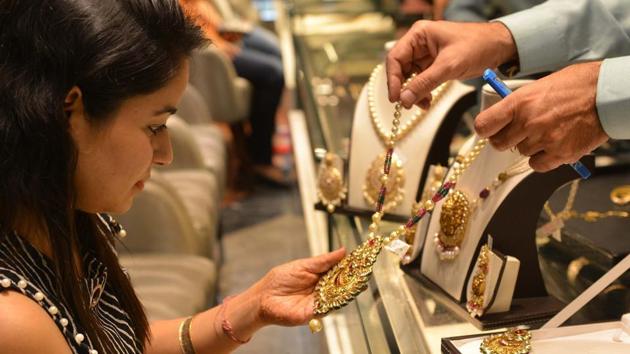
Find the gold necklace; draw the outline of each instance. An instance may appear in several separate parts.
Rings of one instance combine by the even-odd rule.
[[[522,329],[510,328],[506,332],[499,334],[491,335],[483,339],[483,340],[480,346],[480,352],[483,354],[528,354],[531,350],[531,335],[529,331]]]
[[[419,109],[409,120],[404,123],[400,122],[401,114],[400,109],[394,112],[394,117],[399,120],[399,124],[391,127],[391,133],[387,132],[376,111],[376,103],[374,95],[376,78],[383,68],[383,66],[378,64],[372,72],[368,83],[367,92],[369,113],[371,122],[374,129],[381,142],[388,148],[392,147],[397,142],[405,138],[427,115],[430,110],[423,110]],[[404,193],[405,173],[402,160],[396,155],[392,155],[393,162],[392,165],[393,172],[387,182],[387,191],[383,208],[385,212],[394,208],[404,199]],[[373,161],[367,171],[363,188],[363,193],[364,199],[370,206],[376,206],[380,192],[382,167],[387,156],[387,153],[380,153]],[[441,85],[432,92],[433,100],[433,105],[439,100],[450,83],[450,81]]]
[[[479,193],[479,199],[471,199],[465,192],[455,189],[451,191],[444,202],[440,215],[439,221],[440,229],[435,235],[434,239],[435,249],[439,256],[440,260],[452,260],[456,258],[460,251],[460,247],[464,240],[467,232],[469,221],[475,210],[480,200],[484,201],[490,196],[491,192],[495,190],[510,178],[526,172],[530,170],[528,158],[521,158],[505,170],[497,175],[490,185],[482,189]]]
[[[368,227],[369,232],[367,240],[345,257],[336,265],[320,278],[314,290],[314,307],[313,312],[316,317],[322,316],[335,309],[341,308],[349,303],[360,293],[365,290],[375,262],[383,247],[400,241],[399,237],[406,234],[408,229],[413,228],[426,214],[431,214],[434,209],[435,204],[447,196],[450,190],[455,187],[457,180],[476,158],[487,143],[487,139],[479,139],[460,163],[453,167],[453,172],[431,198],[424,201],[416,214],[408,220],[406,224],[401,225],[387,236],[382,235],[379,231],[384,208],[385,196],[387,192],[387,184],[391,170],[395,145],[400,124],[400,112],[403,104],[396,102],[390,138],[387,142],[387,150],[384,162],[382,175],[380,176],[381,186],[376,205],[376,210],[372,217],[372,222]],[[322,325],[320,320],[315,318],[308,323],[311,331],[316,332],[322,329]],[[403,85],[403,89],[409,84],[409,79]]]
[[[422,200],[427,200],[438,191],[447,172],[447,167],[438,164],[433,166],[432,173],[427,179],[425,186],[426,186],[421,198],[419,202],[413,202],[411,210],[411,216],[415,216],[422,206]],[[412,227],[406,229],[403,238],[406,243],[412,246],[415,242],[415,237],[417,230],[417,224]],[[413,250],[410,248],[407,253],[402,259],[402,263],[405,264],[410,263]]]
[[[329,152],[327,152],[320,166],[317,181],[317,193],[318,197],[329,213],[333,213],[336,207],[339,206],[346,196],[347,189],[344,185],[342,175],[336,165],[343,165],[339,156]]]
[[[412,228],[426,215],[433,212],[435,204],[445,198],[454,187],[458,179],[476,158],[487,143],[487,139],[480,139],[466,156],[461,164],[453,167],[454,171],[431,198],[420,203],[421,206],[416,214],[408,220],[406,224],[401,225],[387,236],[383,236],[379,231],[382,214],[382,202],[378,203],[377,210],[372,216],[372,222],[369,226],[368,239],[360,245],[325,274],[318,282],[315,289],[314,315],[319,316],[324,315],[333,310],[338,309],[348,304],[359,294],[367,288],[367,283],[372,273],[374,264],[383,247],[397,240]],[[315,319],[308,323],[313,333],[321,328],[321,322]],[[383,192],[380,201],[384,199]]]
[[[476,270],[472,280],[471,298],[467,301],[466,306],[468,312],[473,318],[482,316],[484,312],[485,293],[487,276],[489,272],[489,262],[490,246],[487,244],[482,246],[478,257]]]
[[[544,209],[545,213],[547,214],[551,221],[557,220],[566,221],[570,219],[581,219],[587,222],[595,222],[601,219],[610,217],[625,218],[630,218],[630,212],[619,210],[611,210],[603,212],[599,211],[589,210],[585,212],[579,212],[573,209],[573,207],[577,194],[580,180],[576,180],[572,182],[567,201],[563,210],[556,214],[551,209],[549,202],[545,202]]]

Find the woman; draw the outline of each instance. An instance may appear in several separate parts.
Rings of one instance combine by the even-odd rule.
[[[179,319],[149,324],[128,279],[120,267],[112,247],[116,241],[112,226],[104,212],[125,213],[148,178],[152,164],[168,164],[173,158],[165,122],[176,106],[188,79],[188,54],[203,43],[199,30],[185,18],[176,0],[5,0],[0,3],[0,311],[0,354],[137,353],[189,353],[191,344],[197,353],[226,353],[243,343],[259,328],[268,324],[301,325],[312,317],[313,287],[320,276],[343,256],[343,251],[291,263],[275,268],[249,289],[229,302],[194,316],[192,322]]]

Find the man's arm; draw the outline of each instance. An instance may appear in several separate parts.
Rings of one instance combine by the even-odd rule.
[[[517,49],[520,65],[520,73],[524,74],[556,70],[570,64],[607,58],[630,55],[630,3],[626,0],[551,0],[533,8],[497,19],[508,27],[514,39]]]
[[[597,111],[602,127],[608,136],[615,139],[630,139],[630,56],[604,60],[601,65],[597,84],[596,105]]]

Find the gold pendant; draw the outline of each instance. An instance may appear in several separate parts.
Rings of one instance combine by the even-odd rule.
[[[452,190],[446,198],[442,207],[439,220],[440,228],[434,239],[436,246],[436,250],[440,256],[440,260],[452,260],[459,254],[460,248],[465,236],[469,220],[472,213],[473,206],[464,192],[457,190]]]
[[[615,204],[621,206],[623,206],[629,203],[630,203],[630,185],[625,185],[614,188],[610,194],[611,201]]]
[[[489,336],[483,339],[480,348],[480,352],[484,354],[528,354],[531,350],[531,334],[529,331],[522,329],[518,329],[512,328],[503,333]]]
[[[383,204],[383,212],[393,209],[403,200],[404,194],[404,172],[402,162],[395,154],[392,157],[391,169],[386,184],[387,190],[385,196],[385,200]],[[363,195],[366,202],[372,207],[376,207],[382,183],[381,176],[383,173],[383,167],[385,163],[386,153],[380,153],[371,164],[366,174],[365,182],[363,188]]]
[[[489,269],[489,259],[490,247],[487,245],[483,245],[478,256],[477,264],[477,268],[472,280],[470,299],[467,301],[466,306],[468,312],[473,318],[483,316],[485,309],[485,300],[486,280]]]
[[[350,303],[353,299],[367,288],[369,279],[373,269],[373,266],[384,244],[383,237],[379,236],[374,236],[363,243],[349,255],[345,257],[322,277],[319,281],[315,289],[314,315],[323,315],[329,312],[340,308]]]
[[[341,173],[335,164],[339,164],[340,158],[332,153],[327,153],[320,166],[317,182],[317,193],[320,200],[326,207],[326,208],[329,213],[333,213],[336,207],[339,206],[346,196],[347,191],[343,183],[343,179]]]

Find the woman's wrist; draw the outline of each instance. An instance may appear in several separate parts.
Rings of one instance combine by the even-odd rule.
[[[226,326],[230,328],[229,334],[239,339],[239,341],[246,341],[253,336],[253,334],[265,325],[260,314],[261,312],[261,298],[260,294],[255,287],[248,289],[244,292],[229,298],[229,301],[224,300],[224,302],[219,310],[217,321],[224,335],[229,335],[226,332]]]
[[[220,317],[216,320],[220,321],[224,335],[235,337],[244,342],[249,340],[253,336],[256,331],[265,326],[260,315],[260,296],[255,289],[250,288],[244,292],[223,301]],[[230,327],[229,334],[225,326]]]

